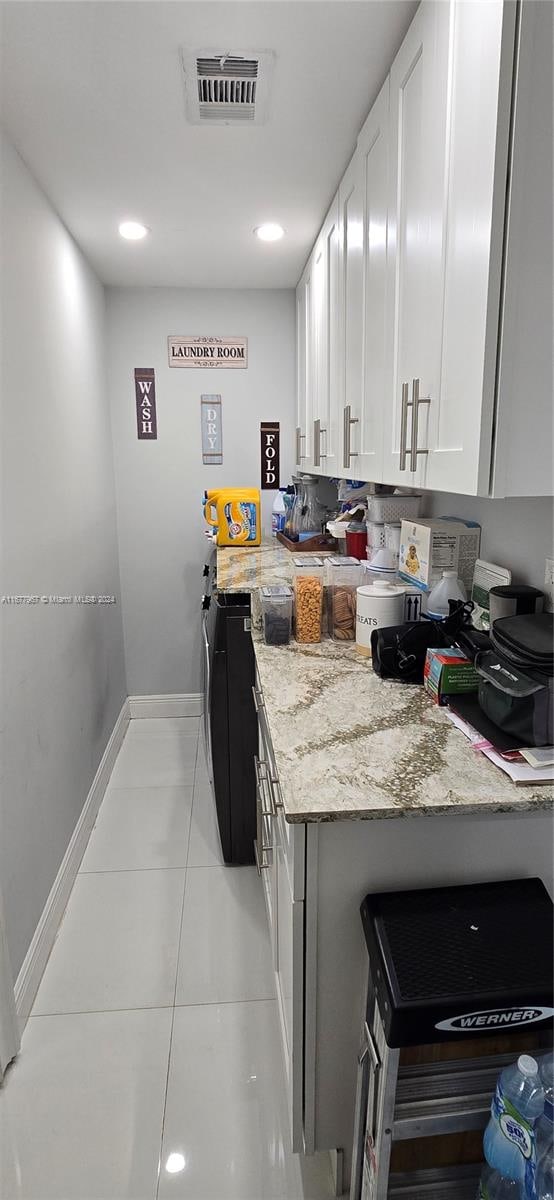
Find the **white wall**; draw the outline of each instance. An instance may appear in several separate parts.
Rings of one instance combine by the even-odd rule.
[[[499,499],[495,500],[427,492],[424,512],[428,516],[453,515],[477,521],[482,528],[480,556],[488,561],[511,569],[513,582],[529,584],[541,589],[544,585],[545,557],[552,557],[554,550],[554,511],[552,497]]]
[[[3,558],[1,595],[117,595],[116,606],[34,604],[2,605],[3,659],[2,680],[3,778],[0,847],[0,873],[12,970],[18,972],[126,693],[118,570],[112,450],[105,373],[105,304],[103,288],[14,149],[1,139],[2,261],[1,265]]]
[[[127,681],[130,694],[199,692],[201,686],[200,623],[201,569],[207,550],[201,506],[203,491],[213,486],[260,485],[260,420],[281,421],[281,480],[288,483],[294,463],[295,312],[293,291],[149,289],[116,289],[108,291],[108,368],[113,428]],[[248,370],[197,370],[168,368],[167,337],[171,334],[239,335],[248,337]],[[201,463],[200,394],[221,393],[223,411],[223,466],[209,468]],[[158,441],[137,440],[133,368],[154,367],[156,374]],[[268,530],[274,492],[263,495],[264,525]]]

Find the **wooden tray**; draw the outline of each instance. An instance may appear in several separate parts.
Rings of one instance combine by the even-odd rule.
[[[277,532],[277,540],[290,551],[298,554],[309,553],[327,552],[336,549],[337,545],[336,539],[329,534],[320,534],[303,541],[292,541],[281,532]]]

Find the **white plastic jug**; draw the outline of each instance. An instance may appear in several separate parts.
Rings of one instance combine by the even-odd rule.
[[[442,578],[432,589],[428,597],[427,610],[428,617],[441,620],[449,616],[449,600],[461,601],[465,602],[467,598],[463,584],[457,577],[456,571],[447,570],[442,572]]]

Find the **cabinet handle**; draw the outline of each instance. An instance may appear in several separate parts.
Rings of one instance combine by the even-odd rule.
[[[327,458],[327,427],[320,427],[320,440],[323,433],[325,436],[325,448],[326,446],[325,452],[320,451],[320,458]]]
[[[402,472],[406,469],[407,447],[407,430],[409,399],[409,387],[406,381],[402,386],[401,418],[400,437],[400,455],[399,468]]]
[[[321,463],[321,427],[320,418],[314,420],[313,427],[313,458],[314,466],[319,467]]]
[[[301,427],[297,427],[296,432],[296,461],[298,465],[301,461],[307,457],[306,455],[301,453],[301,444],[304,439],[305,442],[306,435],[301,432]]]
[[[411,472],[415,472],[417,468],[417,459],[418,455],[428,455],[428,449],[418,449],[418,428],[419,406],[423,404],[431,404],[431,397],[420,397],[419,393],[420,379],[415,377],[412,382],[412,434],[410,456],[410,468]]]
[[[351,451],[351,425],[358,423],[359,419],[351,417],[351,405],[344,406],[343,421],[343,467],[347,469],[350,465],[350,459],[357,456],[357,452]]]

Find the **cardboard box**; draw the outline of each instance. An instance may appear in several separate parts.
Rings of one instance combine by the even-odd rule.
[[[475,523],[455,519],[442,518],[436,519],[402,520],[400,541],[399,574],[404,581],[411,583],[423,591],[429,591],[441,578],[444,570],[455,570],[464,584],[469,595],[471,591],[475,563],[479,554],[480,540],[480,526]]]
[[[436,704],[441,705],[447,704],[450,696],[458,694],[476,691],[478,686],[478,676],[474,667],[465,654],[456,647],[449,648],[431,648],[427,650],[424,668],[424,687]]]

